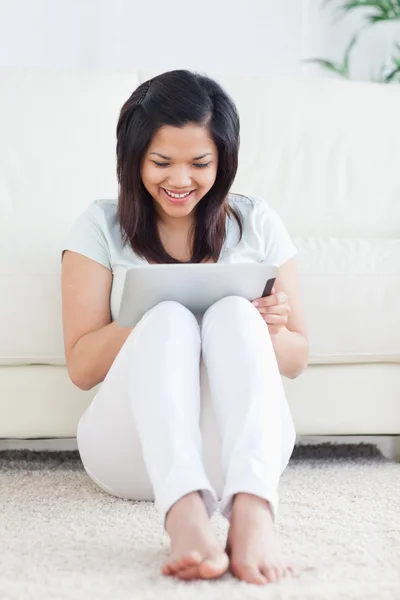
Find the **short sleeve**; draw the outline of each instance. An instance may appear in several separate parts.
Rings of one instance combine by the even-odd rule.
[[[79,216],[73,224],[63,244],[62,248],[61,261],[64,250],[71,250],[87,257],[103,265],[111,270],[109,245],[99,221],[95,215],[95,206],[91,205]]]
[[[298,251],[289,234],[281,218],[276,211],[269,206],[267,202],[259,199],[260,222],[262,230],[261,234],[265,243],[265,261],[279,267],[298,254]]]

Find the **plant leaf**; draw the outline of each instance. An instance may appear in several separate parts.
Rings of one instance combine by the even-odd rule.
[[[342,5],[342,9],[346,11],[350,11],[355,9],[366,8],[373,8],[382,14],[387,12],[391,10],[391,7],[386,0],[346,0]]]
[[[313,58],[315,59],[307,59],[303,62],[306,62],[318,64],[325,69],[335,73],[343,77],[347,77],[346,73],[343,72],[343,68],[339,65],[334,63],[331,61],[323,59]]]
[[[400,0],[345,0],[338,9],[344,14],[346,14],[357,9],[365,9],[367,8],[374,9],[372,14],[366,15],[366,20],[373,24],[381,21],[385,21],[400,18]]]
[[[392,61],[395,66],[396,64],[396,67],[400,67],[400,56],[392,55]]]
[[[356,33],[350,41],[345,51],[343,63],[342,68],[342,70],[348,77],[349,73],[349,61],[351,52],[358,39],[358,34]]]
[[[345,78],[349,78],[349,69],[350,57],[352,50],[358,39],[362,31],[380,22],[400,20],[400,0],[342,0],[336,10],[339,15],[338,20],[353,11],[362,9],[366,12],[364,16],[364,24],[351,39],[345,50],[343,57],[342,64],[322,59],[311,59],[304,62],[313,62],[330,71]],[[392,57],[392,63],[391,70],[388,74],[386,66],[382,67],[377,77],[371,74],[372,80],[383,83],[400,82],[400,56],[395,54]],[[395,48],[400,54],[400,42],[393,43]],[[322,3],[325,7],[332,2],[332,0],[323,0]]]
[[[398,75],[400,79],[400,66],[398,66],[398,67],[392,70],[384,79],[384,83],[389,83],[393,81],[395,79],[396,75]]]
[[[365,18],[372,24],[375,24],[381,22],[391,21],[395,20],[400,19],[400,15],[395,17],[390,16],[384,17],[386,16],[373,15],[371,15]]]

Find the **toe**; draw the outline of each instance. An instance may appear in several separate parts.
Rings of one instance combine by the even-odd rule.
[[[281,573],[279,568],[275,567],[262,566],[260,569],[261,572],[270,583],[274,583],[278,581],[281,577]]]
[[[165,563],[162,569],[162,573],[163,575],[172,576],[179,570],[179,561],[167,561],[169,562]]]
[[[214,579],[220,577],[227,571],[229,564],[229,558],[224,554],[220,557],[213,559],[207,559],[199,564],[193,565],[180,569],[176,574],[177,577],[183,580],[208,579]]]
[[[189,567],[193,567],[197,566],[201,563],[202,559],[201,555],[196,551],[192,551],[186,555],[181,558],[179,562],[180,563],[179,570],[183,570]]]
[[[290,574],[290,573],[287,566],[283,565],[280,566],[276,568],[278,576],[278,579],[288,578]]]
[[[256,566],[253,566],[246,563],[242,563],[232,562],[231,567],[232,573],[239,579],[251,583],[262,585],[266,584],[268,582],[266,578]]]
[[[166,576],[171,576],[172,574],[171,568],[169,564],[165,563],[162,568],[161,573]]]
[[[211,579],[216,578],[221,576],[228,570],[229,564],[229,560],[228,556],[224,552],[222,554],[214,558],[207,559],[202,562],[199,566],[199,571],[201,578],[206,579]]]
[[[178,560],[174,559],[169,559],[165,564],[162,570],[162,574],[168,576],[172,576],[177,575],[180,571],[197,565],[201,562],[202,558],[198,552],[193,551],[184,556]]]
[[[197,566],[193,566],[185,569],[180,570],[177,574],[177,577],[182,580],[186,580],[187,581],[200,579],[199,572],[199,567]]]

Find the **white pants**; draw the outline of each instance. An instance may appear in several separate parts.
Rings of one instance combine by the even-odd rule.
[[[200,491],[210,517],[222,498],[221,511],[229,520],[233,495],[245,491],[270,501],[274,519],[277,515],[279,478],[288,463],[294,447],[296,435],[267,325],[255,307],[242,297],[227,297],[214,304],[205,314],[200,324],[189,310],[175,302],[163,302],[147,312],[126,340],[95,397],[78,424],[77,443],[85,470],[97,485],[112,495],[134,500],[154,500],[163,523],[167,512],[178,499],[193,491]],[[209,388],[208,392],[202,391],[203,368]]]

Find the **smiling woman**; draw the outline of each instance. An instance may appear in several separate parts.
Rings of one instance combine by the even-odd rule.
[[[278,482],[292,454],[296,435],[280,374],[296,377],[307,363],[307,346],[293,256],[298,252],[277,213],[263,199],[230,192],[238,168],[239,119],[234,103],[215,80],[184,70],[164,73],[138,87],[122,107],[117,126],[117,151],[118,201],[96,200],[77,221],[64,247],[63,278],[63,316],[66,357],[71,379],[84,390],[103,383],[79,422],[77,440],[81,459],[88,474],[102,489],[114,495],[133,500],[154,499],[162,522],[171,537],[171,555],[162,568],[162,574],[187,579],[210,579],[220,577],[229,567],[239,579],[262,584],[282,578],[293,571],[279,552],[272,529],[278,510]],[[279,267],[275,293],[252,303],[240,296],[228,296],[214,303],[199,320],[182,303],[163,301],[147,311],[133,329],[120,327],[117,320],[125,272],[135,264],[152,271],[149,263],[180,263],[265,263]],[[218,496],[202,458],[200,367],[202,360],[206,368],[217,435],[210,443],[225,480]],[[218,542],[210,520],[220,498],[222,514],[230,521],[228,552]]]
[[[129,242],[133,250],[149,262],[163,263],[217,261],[224,243],[226,218],[233,217],[241,229],[241,217],[228,202],[228,195],[237,171],[240,123],[235,104],[215,80],[186,71],[173,71],[159,76],[139,86],[122,107],[117,127],[117,172],[120,184],[119,205],[118,209],[124,243]],[[181,239],[175,253],[177,228]],[[172,228],[175,232],[173,242],[170,235]],[[175,197],[190,192],[186,198]]]

